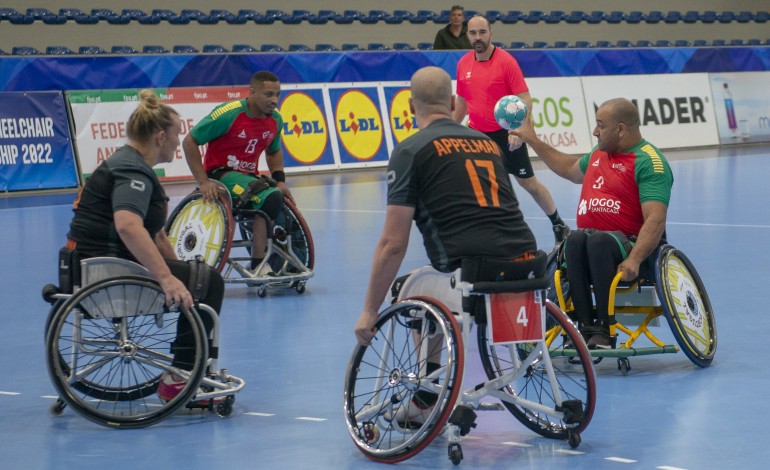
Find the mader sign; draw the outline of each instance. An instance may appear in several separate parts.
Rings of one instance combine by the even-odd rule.
[[[636,104],[639,109],[643,137],[659,148],[674,148],[718,145],[719,143],[710,86],[707,74],[666,74],[662,75],[601,76],[583,77],[582,81],[591,129],[595,126],[595,109],[609,99],[620,97],[629,99]]]

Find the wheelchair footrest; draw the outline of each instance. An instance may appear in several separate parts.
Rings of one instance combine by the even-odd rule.
[[[671,345],[666,345],[662,347],[627,348],[622,347],[615,349],[591,349],[590,353],[592,357],[607,357],[622,358],[634,356],[639,356],[672,353],[677,353],[679,350],[677,346]],[[575,349],[560,349],[553,349],[549,352],[551,357],[572,357],[578,355]]]
[[[458,405],[453,411],[448,420],[448,423],[459,427],[461,437],[469,433],[471,429],[476,427],[475,419],[477,415],[470,407],[463,405]]]

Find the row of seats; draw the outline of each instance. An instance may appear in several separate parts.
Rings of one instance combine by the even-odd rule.
[[[176,45],[169,49],[163,46],[147,45],[139,50],[129,46],[114,46],[109,50],[96,46],[81,46],[77,51],[64,46],[49,46],[43,51],[27,46],[12,47],[11,55],[60,55],[83,54],[156,54],[175,53],[179,54],[190,53],[221,53],[292,52],[329,51],[422,50],[432,50],[432,43],[422,42],[415,45],[399,42],[391,45],[380,43],[370,43],[365,45],[345,43],[338,47],[332,44],[317,44],[313,47],[303,44],[292,44],[285,48],[276,44],[263,44],[257,47],[246,44],[236,44],[230,49],[220,45],[208,44],[199,49],[188,45]],[[646,40],[619,40],[614,43],[610,41],[578,41],[571,43],[564,41],[555,41],[551,43],[540,41],[529,43],[515,41],[509,44],[494,42],[496,46],[503,49],[514,49],[573,48],[649,47],[711,47],[734,46],[770,46],[770,39],[729,40],[715,39],[710,41],[701,39],[692,41],[682,40],[671,41],[667,40],[650,41]],[[7,55],[4,51],[0,50],[0,55]]]
[[[294,10],[289,13],[279,9],[268,9],[264,13],[253,10],[244,9],[233,12],[222,9],[214,9],[207,13],[197,9],[183,9],[178,13],[169,9],[154,9],[149,12],[137,9],[124,9],[118,12],[103,8],[93,9],[89,13],[76,8],[62,8],[56,13],[45,8],[29,8],[23,13],[11,8],[0,8],[0,21],[6,20],[14,24],[30,24],[38,20],[48,24],[62,24],[72,21],[81,24],[95,24],[103,21],[113,24],[127,24],[133,21],[143,24],[158,24],[162,22],[173,24],[188,24],[192,22],[203,24],[216,24],[220,22],[239,25],[254,21],[258,24],[271,24],[277,22],[288,24],[298,24],[306,21],[312,24],[324,24],[330,22],[345,24],[356,22],[367,24],[383,22],[393,24],[407,22],[419,24],[430,21],[443,24],[449,22],[450,10],[443,10],[437,13],[430,10],[419,10],[412,12],[405,10],[396,10],[389,12],[382,10],[371,10],[367,13],[356,10],[345,10],[339,13],[333,10],[321,10],[314,12],[307,10]],[[593,23],[661,23],[696,23],[767,22],[770,16],[767,11],[718,12],[714,11],[668,11],[631,12],[613,11],[608,12],[596,11],[567,11],[554,10],[549,12],[534,10],[527,12],[514,10],[506,12],[493,10],[483,11],[466,10],[467,19],[478,13],[485,14],[490,22],[515,23],[561,23]]]

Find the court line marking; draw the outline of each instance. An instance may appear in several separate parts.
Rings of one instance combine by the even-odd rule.
[[[274,416],[276,415],[269,413],[251,412],[247,412],[243,414],[253,416],[266,417]]]
[[[686,470],[686,469],[678,467],[668,466],[659,466],[655,468],[659,470]]]
[[[635,463],[639,461],[635,460],[618,457],[606,457],[605,460],[614,461],[614,462],[623,463]]]
[[[295,420],[311,421],[318,422],[326,421],[326,419],[324,418],[303,417],[296,417]]]
[[[14,392],[0,391],[0,395],[7,395],[12,396],[19,395],[22,393],[18,392]]]
[[[562,449],[557,449],[555,452],[563,453],[571,455],[581,455],[585,454],[585,452],[572,450]]]
[[[510,446],[527,448],[528,447],[533,447],[533,445],[528,444],[524,443],[508,441],[509,442],[502,442],[503,445],[507,445]]]

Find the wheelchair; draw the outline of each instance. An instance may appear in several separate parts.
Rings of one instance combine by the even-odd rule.
[[[244,284],[256,287],[259,297],[266,297],[268,287],[288,287],[300,294],[304,292],[307,280],[313,277],[314,249],[312,236],[305,220],[293,202],[285,196],[282,212],[275,221],[271,220],[261,211],[239,207],[241,201],[233,201],[228,191],[223,184],[216,182],[220,185],[219,198],[212,203],[204,201],[202,195],[197,189],[182,200],[169,216],[165,229],[179,259],[189,260],[201,255],[206,263],[220,271],[226,283]],[[263,262],[253,270],[250,269],[252,242],[252,225],[254,217],[264,217],[268,222],[267,250]],[[233,249],[241,249],[237,256],[230,256]],[[236,225],[240,239],[233,239]],[[260,275],[267,267],[271,275]]]
[[[219,318],[213,308],[201,303],[190,309],[170,309],[165,306],[165,296],[161,288],[144,267],[131,261],[115,258],[102,257],[86,259],[69,265],[60,261],[60,287],[50,284],[43,288],[43,298],[52,304],[45,330],[46,362],[49,376],[60,397],[49,409],[54,416],[59,416],[68,405],[86,419],[106,427],[128,429],[145,427],[158,423],[183,407],[209,410],[224,418],[231,414],[235,396],[246,384],[242,379],[228,374],[226,369],[217,369],[216,352],[218,348]],[[171,351],[178,338],[177,329],[180,321],[187,321],[191,327],[186,347],[194,348],[194,359],[191,370],[184,370],[174,366]],[[160,399],[156,393],[163,372],[173,373],[187,382],[177,396],[167,402]],[[208,315],[214,324],[208,336],[199,315]],[[70,274],[61,275],[63,268]]]
[[[347,368],[344,389],[344,414],[349,434],[360,451],[371,460],[394,463],[413,457],[440,435],[447,435],[449,459],[456,465],[463,459],[461,440],[474,426],[477,411],[508,411],[529,429],[547,438],[566,440],[573,449],[581,443],[581,434],[591,421],[596,403],[596,379],[590,354],[580,334],[562,311],[544,296],[550,280],[545,276],[546,255],[541,251],[534,260],[517,262],[493,260],[466,259],[456,271],[442,274],[429,266],[415,270],[404,281],[400,277],[392,287],[393,302],[379,314],[376,324],[377,332],[369,346],[356,345]],[[487,381],[462,390],[466,367],[467,347],[474,327],[481,361]],[[421,408],[418,404],[426,405],[426,392],[436,398],[433,407]],[[536,277],[530,280],[527,275],[534,272]],[[482,401],[487,396],[497,401]]]
[[[590,350],[597,363],[605,357],[617,357],[617,366],[622,375],[627,375],[631,367],[629,357],[658,354],[683,352],[696,365],[703,368],[708,367],[713,360],[717,346],[717,334],[714,312],[702,279],[687,256],[671,244],[662,244],[642,265],[639,279],[629,283],[621,282],[621,273],[617,274],[611,285],[609,303],[610,335],[613,349],[603,350]],[[573,309],[569,295],[569,287],[566,281],[566,269],[562,268],[555,250],[549,258],[549,272],[553,272],[553,283],[548,295],[568,316],[572,316]],[[678,345],[666,344],[654,335],[650,328],[660,326],[660,316],[664,316]],[[635,343],[642,337],[646,337],[652,345],[638,347]]]

